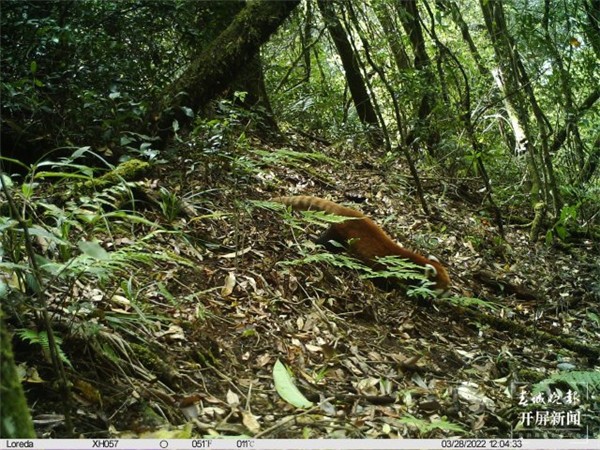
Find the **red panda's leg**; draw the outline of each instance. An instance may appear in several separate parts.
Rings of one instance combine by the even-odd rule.
[[[343,237],[336,231],[334,227],[330,227],[323,233],[319,237],[315,242],[323,246],[332,253],[339,253],[345,251],[347,248],[347,243]]]

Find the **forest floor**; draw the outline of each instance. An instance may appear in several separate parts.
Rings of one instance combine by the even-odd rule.
[[[256,139],[228,154],[187,150],[156,166],[138,184],[138,191],[172,193],[181,201],[179,213],[167,220],[157,203],[141,211],[148,221],[120,234],[95,236],[107,250],[139,241],[159,257],[150,264],[142,263],[111,288],[79,280],[72,292],[94,306],[71,311],[59,294],[52,295],[51,311],[68,313],[83,325],[63,334],[62,348],[73,366],[68,368],[73,391],[75,429],[78,436],[159,436],[197,437],[241,436],[273,438],[486,437],[600,437],[599,401],[573,393],[598,364],[600,328],[599,243],[581,238],[565,243],[530,242],[523,221],[506,219],[502,238],[482,195],[477,177],[457,184],[438,172],[423,173],[422,183],[433,219],[423,214],[404,162],[345,148],[327,148],[295,138],[293,146],[274,148]],[[311,240],[321,229],[262,202],[274,196],[299,194],[326,197],[365,212],[403,246],[436,256],[449,270],[453,295],[445,299],[415,299],[401,291],[383,292],[354,270],[327,263]],[[61,399],[54,386],[29,380],[26,389],[39,436],[62,436]],[[314,406],[300,409],[283,400],[273,383],[275,362],[285,363],[301,392]],[[16,360],[38,370],[42,379],[50,377],[50,368],[30,346],[15,345]],[[580,423],[557,425],[534,421],[543,412],[580,415]],[[519,216],[518,211],[504,211],[506,218]]]

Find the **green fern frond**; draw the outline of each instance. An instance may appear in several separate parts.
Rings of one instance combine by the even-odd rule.
[[[310,210],[308,211],[302,211],[302,217],[300,220],[305,224],[315,224],[322,227],[327,227],[332,224],[338,223],[342,223],[351,220],[357,220],[361,217],[352,217],[344,216],[333,214],[323,211],[318,211]]]
[[[380,263],[386,268],[373,272],[365,277],[370,278],[376,277],[379,278],[392,278],[402,280],[414,280],[427,282],[428,280],[425,275],[423,266],[413,263],[406,259],[396,256],[387,256],[376,259]]]
[[[248,200],[248,204],[253,208],[265,209],[271,211],[285,211],[287,207],[281,203],[277,202],[258,200]]]
[[[17,329],[16,331],[15,329],[15,334],[22,340],[27,342],[31,344],[40,344],[40,338],[39,334],[36,330],[26,329]]]
[[[27,329],[19,329],[15,332],[22,340],[34,345],[39,345],[45,354],[49,356],[50,350],[50,346],[47,333],[46,331],[39,332],[35,330]],[[59,336],[55,334],[55,340],[57,348],[57,354],[62,361],[70,367],[73,366],[61,347],[62,343],[62,339]]]
[[[378,259],[385,267],[379,270],[375,270],[349,255],[342,253],[319,252],[319,253],[305,255],[304,257],[293,260],[281,261],[277,264],[294,266],[307,265],[311,265],[315,263],[324,263],[336,267],[359,271],[363,279],[380,279],[384,278],[402,281],[418,281],[423,282],[423,286],[414,287],[411,291],[412,295],[426,297],[431,295],[431,291],[428,287],[428,284],[432,284],[426,277],[423,271],[423,267],[401,258],[393,256]]]
[[[293,260],[280,261],[278,264],[291,266],[310,265],[317,263],[324,263],[332,266],[354,270],[367,271],[371,271],[371,269],[365,266],[359,261],[349,256],[342,254],[335,254],[327,252],[319,252],[321,253],[312,254]]]
[[[547,390],[550,385],[560,383],[566,383],[571,389],[579,391],[582,390],[600,390],[600,371],[571,371],[557,373],[550,377],[534,385],[532,391],[533,395]]]

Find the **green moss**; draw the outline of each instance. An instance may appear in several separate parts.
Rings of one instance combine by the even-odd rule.
[[[151,165],[147,162],[136,159],[132,159],[118,165],[115,169],[95,179],[81,184],[85,188],[90,189],[92,188],[98,190],[118,183],[123,180],[128,181],[138,179],[148,171]]]
[[[11,346],[11,337],[6,328],[0,311],[0,396],[3,400],[0,404],[0,438],[36,438],[30,414],[25,398],[22,386],[18,376]]]

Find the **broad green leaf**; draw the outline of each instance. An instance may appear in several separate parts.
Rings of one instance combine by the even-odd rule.
[[[277,359],[273,369],[273,377],[277,393],[287,402],[298,408],[308,408],[313,406],[313,403],[306,399],[294,384],[293,380],[285,366]]]
[[[86,255],[98,260],[109,260],[110,258],[109,253],[96,242],[86,241],[79,241],[78,246],[82,252]]]
[[[9,287],[7,283],[0,279],[0,299],[5,300],[7,297],[9,291]]]
[[[51,232],[37,225],[33,225],[27,229],[31,236],[35,236],[43,238],[49,241],[58,243],[64,245],[68,245],[68,242],[62,239]]]
[[[25,197],[25,198],[29,199],[33,196],[34,190],[34,186],[35,188],[38,184],[36,183],[23,183],[21,187],[22,192]]]
[[[3,173],[0,175],[1,178],[0,183],[2,183],[9,189],[13,187],[13,183],[11,178]]]

